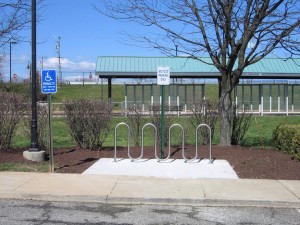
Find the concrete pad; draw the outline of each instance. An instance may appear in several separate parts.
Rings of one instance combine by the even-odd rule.
[[[291,192],[300,199],[300,181],[298,180],[279,180],[280,183]]]
[[[95,202],[101,200],[106,201],[106,198],[113,188],[118,178],[103,176],[83,176],[79,174],[42,174],[36,177],[30,182],[23,185],[15,191],[16,194],[20,194],[25,197],[31,197],[34,199],[43,199],[44,197],[51,200],[51,196],[54,196],[54,200],[64,201],[65,200],[76,200],[76,196],[79,200],[82,196],[82,198],[88,198],[92,202],[94,197]]]
[[[23,156],[25,159],[37,162],[40,162],[45,161],[45,151],[41,151],[33,152],[26,150],[28,151],[24,151],[23,154]]]
[[[172,178],[180,179],[185,178],[189,179],[206,178],[225,178],[238,179],[237,175],[230,165],[226,160],[216,160],[211,164],[209,164],[209,160],[207,159],[190,162],[186,162],[182,159],[162,161],[159,162],[155,159],[143,159],[136,161],[131,162],[131,159],[118,159],[115,163],[113,158],[101,158],[89,168],[82,174],[91,174],[114,175],[139,176],[149,177]]]
[[[110,195],[109,194],[108,202],[123,202],[121,201],[130,202],[151,202],[151,200],[157,202],[164,202],[164,203],[180,201],[181,203],[187,200],[204,200],[205,196],[202,190],[201,180],[194,180],[196,179],[189,180],[161,179],[159,178],[132,177],[128,178],[119,179],[116,185]]]
[[[203,189],[207,199],[239,200],[256,201],[269,201],[292,202],[299,202],[296,196],[292,194],[276,180],[260,180],[240,179],[236,180],[230,179],[227,180],[223,179],[203,179]]]
[[[31,179],[37,176],[39,174],[35,173],[31,173],[13,172],[0,172],[0,195],[4,197],[8,194],[13,193],[15,190],[23,185]]]

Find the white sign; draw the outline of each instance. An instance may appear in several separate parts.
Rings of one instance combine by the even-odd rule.
[[[157,85],[170,85],[170,67],[157,67]]]

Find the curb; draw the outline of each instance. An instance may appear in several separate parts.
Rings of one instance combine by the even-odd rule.
[[[114,204],[135,205],[139,204],[158,205],[181,205],[205,207],[257,207],[280,208],[291,208],[300,209],[300,202],[291,202],[269,201],[247,200],[233,200],[211,199],[181,199],[159,198],[138,198],[120,197],[98,196],[85,195],[71,196],[44,195],[23,194],[15,195],[17,194],[10,194],[12,195],[2,196],[0,194],[0,199],[28,200],[41,201],[67,202],[78,202],[108,204]]]

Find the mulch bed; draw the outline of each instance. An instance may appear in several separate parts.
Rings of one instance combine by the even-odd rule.
[[[223,148],[217,145],[212,145],[212,157],[215,159],[224,159],[228,161],[240,178],[271,179],[300,180],[300,162],[293,159],[293,156],[288,154],[283,153],[269,149],[253,149],[240,146],[234,146]],[[108,148],[98,151],[83,150],[78,148],[54,149],[54,161],[56,165],[55,172],[58,173],[81,173],[88,168],[100,158],[114,158],[114,148]],[[16,149],[18,150],[4,151],[0,151],[0,163],[9,162],[30,163],[34,164],[37,162],[30,162],[23,158],[23,153],[24,149]],[[180,148],[171,148],[171,158],[176,159],[182,159],[182,152]],[[128,158],[126,147],[117,147],[117,158]],[[195,153],[195,146],[185,146],[186,157],[194,158]],[[145,147],[144,152],[144,158],[155,158],[154,150],[150,147]],[[201,146],[199,149],[199,157],[204,158],[208,158],[208,146]],[[130,149],[132,157],[138,157],[140,153],[140,148],[135,147]],[[165,151],[165,156],[167,153],[167,148]]]

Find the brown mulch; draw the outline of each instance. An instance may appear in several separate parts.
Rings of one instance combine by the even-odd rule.
[[[288,154],[269,149],[253,149],[240,146],[234,146],[223,148],[217,145],[212,145],[212,157],[217,160],[220,159],[224,159],[228,161],[240,178],[273,179],[300,180],[300,162],[293,159],[293,156]],[[55,172],[60,173],[81,173],[101,158],[114,158],[114,148],[108,148],[98,151],[83,150],[78,148],[65,148],[63,149],[55,149],[54,152]],[[9,162],[30,163],[35,164],[35,162],[30,162],[23,158],[23,153],[24,149],[17,149],[19,150],[3,151],[0,152],[0,163]],[[178,159],[182,159],[182,153],[181,148],[171,148],[171,158]],[[128,158],[126,147],[117,147],[117,158]],[[195,153],[195,146],[185,146],[186,157],[194,158]],[[155,158],[154,151],[152,147],[146,147],[144,150],[144,158]],[[199,157],[204,158],[208,158],[208,146],[201,146],[199,149]],[[140,153],[140,148],[131,148],[132,157],[138,157]],[[165,156],[167,153],[167,148],[165,151]],[[156,153],[160,156],[160,152]]]

